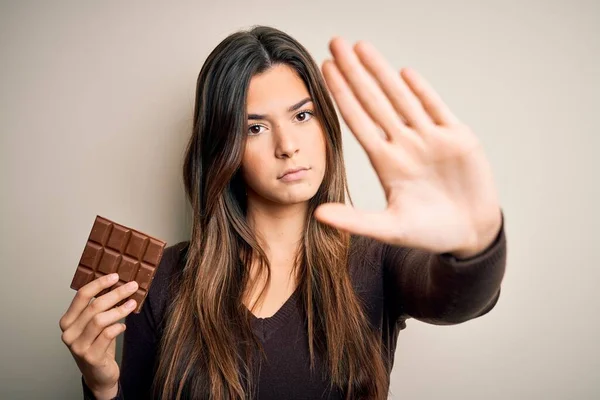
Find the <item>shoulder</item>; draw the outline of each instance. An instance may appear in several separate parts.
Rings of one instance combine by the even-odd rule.
[[[173,280],[178,274],[182,272],[183,265],[189,244],[189,241],[182,241],[165,248],[164,252],[158,267],[155,273],[154,281],[150,290],[151,292],[154,288],[153,297],[162,299],[168,296],[168,289]]]
[[[190,241],[182,241],[166,247],[163,252],[161,260],[157,268],[151,285],[148,294],[147,300],[150,304],[153,318],[157,325],[161,325],[171,293],[172,285],[176,281],[177,277],[183,270],[185,258]]]

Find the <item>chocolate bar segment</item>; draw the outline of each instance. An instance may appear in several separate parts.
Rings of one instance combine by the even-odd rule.
[[[112,221],[100,216],[96,216],[92,229],[70,286],[73,290],[78,290],[91,281],[105,275],[115,272],[119,274],[119,281],[111,287],[100,292],[97,298],[128,282],[134,280],[138,282],[139,288],[134,294],[118,303],[119,306],[131,298],[137,301],[136,314],[140,312],[166,246],[166,242]]]

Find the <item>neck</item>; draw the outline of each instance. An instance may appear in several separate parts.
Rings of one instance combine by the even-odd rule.
[[[283,205],[264,201],[264,199],[250,198],[249,196],[247,212],[246,216],[248,223],[255,233],[261,245],[272,262],[294,256],[302,239],[305,226],[306,216],[308,209],[308,202],[303,202],[295,204]]]
[[[265,252],[270,264],[271,285],[267,288],[265,271],[257,269],[257,263],[252,263],[250,267],[250,274],[251,278],[244,302],[249,310],[254,310],[258,296],[263,287],[268,290],[273,284],[275,288],[275,296],[288,297],[297,283],[297,277],[294,273],[297,253],[302,240],[308,206],[308,202],[286,205],[277,204],[269,202],[262,198],[257,198],[248,193],[248,204],[246,218],[249,225],[255,234],[259,244]],[[282,295],[282,289],[286,294]]]

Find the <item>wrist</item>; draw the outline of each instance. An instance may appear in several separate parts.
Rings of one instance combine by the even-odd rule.
[[[94,389],[90,389],[94,396],[96,400],[110,400],[118,396],[118,381],[113,387],[106,389],[99,389],[101,390]]]
[[[502,214],[500,213],[497,221],[493,224],[492,228],[485,229],[484,231],[477,235],[477,239],[474,246],[467,247],[450,252],[451,255],[458,259],[465,259],[474,257],[482,253],[486,250],[493,244],[499,233],[502,227]]]

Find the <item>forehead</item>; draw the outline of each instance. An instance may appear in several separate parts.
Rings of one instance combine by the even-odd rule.
[[[290,106],[309,95],[308,91],[304,83],[295,70],[285,64],[279,64],[260,74],[252,77],[249,85],[247,99],[247,107],[249,113],[267,113],[271,112],[284,111]]]

